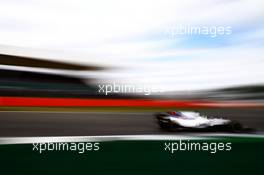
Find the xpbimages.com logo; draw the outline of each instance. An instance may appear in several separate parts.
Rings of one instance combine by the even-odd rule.
[[[186,140],[184,141],[180,140],[176,142],[165,142],[164,145],[164,151],[174,154],[175,152],[184,151],[207,151],[211,153],[212,154],[214,154],[220,151],[231,151],[232,149],[232,143],[228,142],[224,143],[225,142],[209,142],[211,143],[205,142],[197,142]]]
[[[42,153],[50,151],[72,151],[77,152],[80,154],[91,151],[99,151],[100,149],[100,143],[94,142],[95,143],[85,142],[76,143],[74,142],[50,142],[46,143],[34,143],[32,144],[33,146],[32,150],[41,154]]]
[[[228,35],[232,34],[232,27],[230,26],[193,26],[178,24],[180,25],[174,25],[167,28],[166,27],[165,34],[167,37],[172,39],[182,35],[188,36],[199,35],[209,36],[212,38],[218,37],[221,36]]]
[[[164,92],[162,88],[160,87],[151,87],[146,85],[140,86],[141,85],[125,84],[119,84],[114,82],[110,84],[99,84],[98,87],[98,93],[104,94],[107,95],[113,93],[124,93],[128,94],[132,93],[137,94],[151,95],[153,93],[160,93]]]

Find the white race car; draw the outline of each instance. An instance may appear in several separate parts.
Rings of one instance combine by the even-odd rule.
[[[230,131],[234,132],[241,131],[244,129],[240,123],[232,121],[227,119],[219,118],[209,118],[205,116],[201,116],[199,112],[187,111],[169,111],[171,112],[163,113],[159,113],[155,114],[155,116],[157,120],[159,125],[162,129],[166,129],[189,130],[198,130],[219,131]]]

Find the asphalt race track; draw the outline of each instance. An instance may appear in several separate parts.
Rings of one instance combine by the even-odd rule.
[[[131,113],[118,113],[114,112],[110,113],[102,112],[0,112],[0,137],[17,136],[81,136],[104,135],[126,135],[149,134],[177,134],[164,131],[161,130],[155,122],[153,115],[153,113],[139,113],[135,112]],[[224,117],[241,122],[242,124],[255,129],[259,132],[264,131],[264,109],[204,109],[199,111],[203,114],[210,116],[214,115],[215,116]]]

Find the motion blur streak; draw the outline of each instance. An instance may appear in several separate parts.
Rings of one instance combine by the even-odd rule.
[[[22,112],[18,111],[11,111],[7,112],[3,111],[0,114],[0,137],[18,137],[22,136],[24,137],[33,136],[37,137],[44,136],[84,136],[113,135],[157,135],[155,134],[183,135],[190,134],[190,132],[171,132],[160,129],[154,119],[153,112],[104,112],[100,111],[90,112],[69,112],[57,111],[53,112],[39,111],[26,111]],[[264,123],[263,116],[264,108],[244,108],[240,109],[228,108],[215,109],[213,108],[207,109],[197,109],[203,115],[210,117],[210,116],[221,117],[228,117],[228,119],[240,122],[247,127],[256,129],[259,134],[263,134],[264,128]],[[153,109],[158,112],[160,109]],[[216,134],[215,132],[211,134]]]
[[[104,106],[115,107],[264,107],[263,104],[256,103],[234,102],[213,102],[191,101],[169,100],[148,100],[138,99],[134,100],[130,99],[86,99],[62,98],[47,98],[13,97],[0,97],[0,106],[19,107],[90,107],[100,107]]]

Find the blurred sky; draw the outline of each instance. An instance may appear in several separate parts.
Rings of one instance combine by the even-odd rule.
[[[201,1],[193,0],[178,1],[174,0],[132,0],[128,1],[122,0],[98,0],[94,1],[84,0],[0,0],[0,52],[40,57],[82,63],[95,64],[120,68],[115,70],[104,72],[99,74],[95,73],[83,72],[84,76],[92,75],[122,83],[133,83],[160,86],[165,90],[171,91],[178,90],[194,90],[227,87],[232,86],[264,83],[264,0],[205,0]],[[204,35],[183,35],[171,38],[165,33],[169,28],[176,25],[193,26],[230,26],[233,34],[226,36],[211,37]]]

